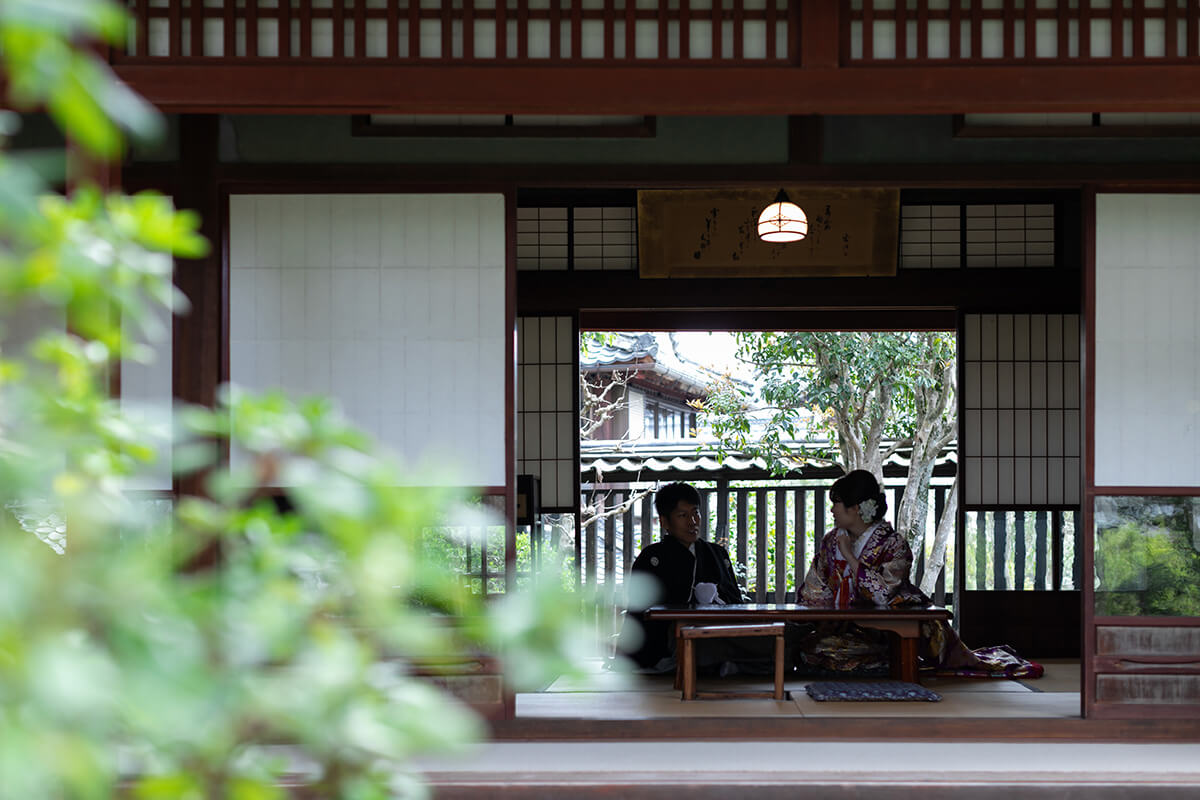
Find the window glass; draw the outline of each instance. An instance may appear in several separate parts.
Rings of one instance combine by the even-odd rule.
[[[1095,612],[1101,616],[1200,616],[1200,497],[1098,497],[1095,502],[1094,516],[1095,536]]]

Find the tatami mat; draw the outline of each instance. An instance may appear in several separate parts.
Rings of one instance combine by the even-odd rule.
[[[1080,715],[1079,664],[1077,660],[1040,660],[1047,672],[1037,680],[922,677],[921,684],[943,696],[941,702],[815,702],[803,690],[810,679],[795,677],[785,682],[789,698],[781,702],[770,699],[720,698],[683,702],[673,684],[673,675],[641,675],[608,671],[597,661],[584,675],[559,678],[543,691],[516,695],[516,717],[520,718],[617,720],[626,719],[769,716],[829,718],[833,717],[998,718],[1076,718]],[[771,677],[742,676],[700,678],[697,686],[703,692],[770,691]]]
[[[624,692],[549,694],[521,694],[516,697],[516,717],[571,719],[617,719],[742,717],[787,716],[802,716],[794,701],[776,701],[772,699],[723,699],[683,702],[678,691],[671,690],[664,692]]]

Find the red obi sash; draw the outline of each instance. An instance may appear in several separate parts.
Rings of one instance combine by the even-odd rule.
[[[848,562],[839,558],[834,558],[831,562],[831,574],[828,584],[833,596],[833,607],[838,608],[849,608],[853,604],[856,594],[856,583],[855,576],[849,572]]]

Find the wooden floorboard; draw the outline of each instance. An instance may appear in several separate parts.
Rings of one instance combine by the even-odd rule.
[[[946,742],[935,746],[905,738],[910,730],[876,726],[874,740],[859,742],[825,742],[731,741],[725,738],[702,741],[604,742],[492,742],[460,756],[425,759],[417,766],[439,798],[628,798],[806,798],[947,798],[1064,798],[1068,800],[1190,798],[1200,796],[1200,744],[976,742]]]
[[[579,741],[746,739],[755,740],[877,740],[882,729],[903,730],[908,738],[924,741],[1200,742],[1200,720],[1174,719],[1138,720],[1082,719],[1080,705],[1078,660],[1045,660],[1046,674],[1040,679],[1005,680],[922,677],[923,685],[943,695],[942,702],[816,703],[804,693],[805,679],[788,679],[786,701],[735,699],[682,701],[669,676],[629,676],[597,670],[554,682],[542,692],[517,696],[515,719],[493,722],[493,737],[500,740]],[[734,678],[702,680],[701,689],[742,691],[754,687],[757,680],[767,689],[770,678]]]
[[[774,781],[759,779],[721,780],[704,783],[656,783],[646,779],[634,781],[598,775],[594,783],[575,781],[518,780],[499,784],[482,776],[473,781],[434,782],[431,786],[435,800],[527,800],[550,799],[591,800],[595,798],[630,800],[676,800],[685,796],[690,800],[726,800],[751,797],[755,800],[825,800],[874,800],[882,796],[892,800],[962,800],[966,795],[976,800],[1193,800],[1200,788],[1198,784],[1167,785],[1074,783],[1061,781],[984,784],[980,783],[934,786],[923,782],[899,783],[893,782],[856,784],[839,781]]]

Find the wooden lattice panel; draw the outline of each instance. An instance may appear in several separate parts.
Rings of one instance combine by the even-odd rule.
[[[966,316],[964,336],[964,441],[961,455],[967,505],[1074,505],[1080,501],[1080,360],[1078,315],[983,314]]]
[[[576,416],[579,344],[571,316],[518,318],[517,429],[517,468],[519,474],[531,474],[541,478],[541,503],[543,510],[569,511],[574,509],[578,488],[578,425]]]

